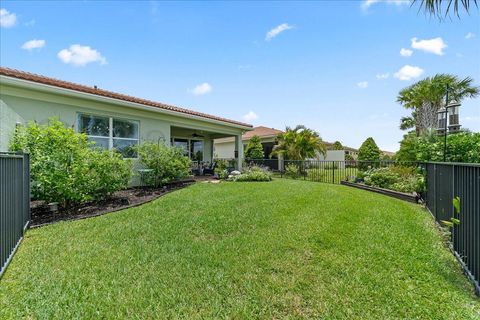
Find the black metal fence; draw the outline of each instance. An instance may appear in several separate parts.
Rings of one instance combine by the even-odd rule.
[[[29,156],[26,154],[0,153],[0,277],[2,276],[7,266],[21,241],[30,220],[30,185]]]
[[[340,184],[341,181],[349,180],[350,181],[354,180],[357,176],[358,171],[364,171],[373,168],[377,168],[397,166],[418,166],[418,163],[414,162],[377,161],[358,161],[354,160],[340,161],[308,160],[288,160],[268,159],[254,159],[247,162],[249,166],[255,165],[267,168],[277,173],[282,177],[287,177],[317,182]]]
[[[457,257],[462,263],[467,275],[474,283],[476,288],[477,294],[480,294],[480,287],[479,283],[480,279],[480,164],[440,163],[425,163],[427,189],[425,195],[425,199],[426,205],[432,214],[439,223],[443,220],[449,221],[454,214],[453,198],[459,197],[460,201],[460,214],[457,216],[461,223],[454,226],[452,230],[452,239],[453,249]]]

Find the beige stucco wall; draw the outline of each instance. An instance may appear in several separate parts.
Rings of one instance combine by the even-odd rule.
[[[229,159],[234,157],[235,146],[235,142],[226,142],[222,143],[215,143],[214,146],[214,155],[216,158],[225,159]]]
[[[235,141],[230,141],[224,142],[214,141],[214,156],[217,158],[229,159],[234,158],[235,145]],[[275,138],[269,137],[265,138],[260,138],[260,139],[262,143],[273,142],[275,141]],[[244,147],[248,144],[249,140],[243,140]]]

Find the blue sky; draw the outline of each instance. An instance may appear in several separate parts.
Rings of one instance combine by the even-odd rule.
[[[478,12],[442,22],[425,16],[399,1],[283,2],[112,2],[20,2],[3,0],[1,4],[0,57],[1,65],[163,102],[254,124],[280,128],[303,124],[318,131],[325,141],[339,140],[346,145],[357,147],[371,135],[382,149],[396,151],[403,134],[398,128],[400,117],[409,113],[394,101],[399,90],[425,77],[440,73],[452,73],[462,77],[471,76],[480,86],[480,18]],[[464,101],[460,112],[463,126],[480,132],[480,99]]]

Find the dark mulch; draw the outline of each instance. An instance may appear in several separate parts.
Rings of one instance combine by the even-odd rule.
[[[134,188],[123,190],[116,192],[108,199],[97,201],[91,201],[67,208],[59,207],[56,213],[50,212],[47,204],[43,201],[31,201],[31,217],[30,228],[43,226],[61,221],[74,220],[82,219],[101,215],[140,205],[158,198],[172,191],[183,188],[194,183],[194,180],[186,180],[178,182],[171,183],[161,188]]]

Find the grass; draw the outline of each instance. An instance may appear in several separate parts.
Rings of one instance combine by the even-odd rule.
[[[478,319],[480,307],[452,254],[445,248],[431,218],[421,207],[377,194],[342,186],[283,179],[277,179],[272,182],[244,183],[198,184],[165,196],[147,205],[100,217],[72,222],[65,222],[29,231],[0,283],[0,319],[141,318],[232,318],[236,319],[265,318],[391,319],[395,318],[422,319]]]

